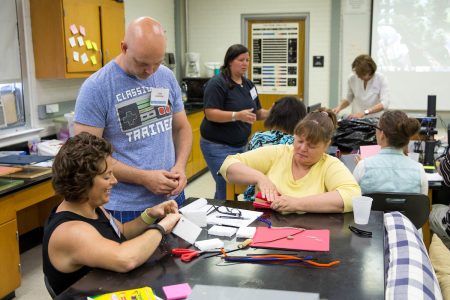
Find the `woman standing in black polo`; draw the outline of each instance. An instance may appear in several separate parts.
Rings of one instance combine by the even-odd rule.
[[[210,79],[206,86],[203,99],[205,116],[200,127],[201,137],[200,144],[202,152],[216,183],[215,199],[226,199],[226,181],[217,173],[225,158],[229,155],[244,152],[249,137],[251,132],[251,125],[257,120],[261,120],[266,118],[268,114],[268,110],[262,109],[255,86],[251,81],[244,76],[247,71],[249,63],[249,54],[248,50],[244,45],[236,44],[229,47],[224,58],[224,63],[219,74]]]

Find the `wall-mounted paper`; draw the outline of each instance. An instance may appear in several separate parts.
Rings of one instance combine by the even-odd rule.
[[[89,61],[88,57],[86,53],[83,53],[81,56],[81,60],[83,64],[85,64]]]
[[[76,35],[78,32],[77,28],[75,24],[72,24],[70,27],[70,29],[73,35]]]
[[[76,42],[74,37],[71,37],[67,40],[69,40],[69,43],[72,48],[76,46]]]
[[[73,51],[73,60],[78,62],[79,60],[79,53],[77,51]]]
[[[85,40],[85,43],[88,50],[89,48],[89,50],[93,48],[93,47],[90,40]]]
[[[92,45],[95,51],[98,51],[98,48],[96,43],[94,42],[92,42]]]
[[[79,36],[78,38],[77,36],[77,40],[80,47],[83,46],[84,46],[84,42],[83,37]]]
[[[96,56],[91,56],[90,58],[93,65],[96,65],[97,63],[97,61]]]
[[[86,31],[84,26],[80,25],[79,28],[80,29],[80,33],[81,35],[86,36]]]

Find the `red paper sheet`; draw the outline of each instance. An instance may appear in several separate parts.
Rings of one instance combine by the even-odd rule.
[[[266,198],[262,197],[262,193],[260,192],[258,192],[255,196],[255,201],[253,203],[253,207],[256,208],[266,208],[270,209],[270,204],[271,203],[267,202]]]
[[[303,229],[295,228],[278,228],[274,227],[270,228],[264,227],[257,227],[251,247],[262,248],[296,250],[313,251],[329,251],[330,237],[330,232],[328,229],[314,230],[305,230],[299,234],[298,232]],[[291,239],[287,237],[291,235]]]

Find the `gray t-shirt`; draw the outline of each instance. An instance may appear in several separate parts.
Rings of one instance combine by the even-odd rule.
[[[78,123],[104,129],[103,137],[112,143],[114,152],[112,157],[132,167],[149,170],[169,170],[175,165],[175,151],[172,136],[172,115],[184,110],[181,98],[181,90],[172,72],[162,65],[152,76],[145,80],[141,80],[124,72],[115,61],[111,61],[101,69],[88,78],[81,87],[76,103],[74,120]],[[112,190],[109,203],[105,205],[106,209],[124,211],[133,211],[142,210],[166,200],[166,196],[156,195],[142,186],[119,182]],[[169,90],[169,98],[168,105],[151,102],[151,94],[152,88],[161,88]]]

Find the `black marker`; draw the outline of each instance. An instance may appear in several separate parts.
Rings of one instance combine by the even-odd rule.
[[[248,218],[246,218],[239,216],[226,216],[221,215],[217,216],[217,218],[228,219],[235,219],[248,220]]]

